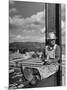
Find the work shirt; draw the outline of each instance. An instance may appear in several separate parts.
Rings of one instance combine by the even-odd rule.
[[[51,62],[58,62],[60,58],[60,47],[56,44],[55,43],[54,47],[52,47],[46,46],[45,51],[47,61],[51,60]]]

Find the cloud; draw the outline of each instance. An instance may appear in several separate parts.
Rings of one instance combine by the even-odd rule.
[[[36,30],[31,29],[33,30],[25,30],[24,28],[23,32],[26,33],[31,33],[32,31],[32,33]]]
[[[41,29],[41,32],[42,34],[45,33],[45,27]]]
[[[12,42],[16,41],[16,42],[20,41],[18,42],[22,41],[29,40],[27,39],[31,37],[27,36],[23,36],[19,34],[17,35],[16,35],[10,32],[9,37],[9,41]]]
[[[9,22],[11,25],[18,26],[22,26],[24,22],[24,18],[23,20],[20,15],[17,15],[13,17],[9,17]]]
[[[44,36],[40,38],[40,42],[45,42],[45,34]]]
[[[10,32],[9,35],[9,42],[13,42],[15,39],[16,35]]]
[[[39,12],[29,17],[23,18],[23,16],[19,15],[14,15],[13,17],[9,17],[9,23],[10,27],[9,30],[10,34],[11,32],[17,36],[13,36],[11,40],[10,38],[11,42],[13,40],[13,43],[15,41],[19,42],[17,41],[23,41],[23,42],[27,41],[40,42],[44,42],[44,38],[42,34],[43,32],[44,34],[45,26],[45,10],[40,12]],[[14,40],[12,39],[14,38]]]
[[[17,34],[16,39],[23,39],[25,38],[20,35],[18,35]]]
[[[44,11],[40,12],[36,13],[38,14],[33,15],[30,17],[24,18],[19,15],[16,15],[13,17],[8,18],[11,20],[8,22],[12,25],[14,25],[18,27],[23,29],[24,30],[37,30],[43,28],[45,24],[45,15]]]
[[[9,4],[15,4],[15,0],[9,0]]]
[[[16,8],[11,8],[9,11],[9,13],[13,13],[17,12]]]
[[[9,17],[9,23],[12,25],[22,26],[24,22],[24,21],[23,17],[22,19],[20,15],[17,15],[13,17]]]
[[[64,22],[66,19],[65,20],[66,16],[66,6],[67,5],[63,4],[61,6],[61,11],[62,15],[61,13],[61,18]]]

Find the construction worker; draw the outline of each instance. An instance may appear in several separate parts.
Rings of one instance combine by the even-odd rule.
[[[43,50],[42,61],[45,63],[46,62],[50,64],[50,63],[54,63],[59,61],[60,57],[60,49],[59,45],[56,44],[56,37],[54,33],[55,32],[50,32],[49,34],[48,32],[47,39],[48,45],[44,47],[46,48]]]
[[[59,61],[60,57],[60,49],[59,45],[56,44],[56,37],[54,33],[55,32],[50,32],[47,36],[48,45],[47,45],[45,49],[46,57],[46,61],[49,63],[55,63]]]
[[[43,53],[42,58],[41,58],[44,63],[45,64],[41,67],[39,69],[40,74],[42,78],[40,79],[46,78],[53,74],[57,72],[59,68],[59,63],[58,62],[60,59],[60,46],[56,44],[56,37],[54,33],[55,32],[51,32],[49,33],[48,33],[47,37],[48,45],[46,45],[44,51],[43,49]]]

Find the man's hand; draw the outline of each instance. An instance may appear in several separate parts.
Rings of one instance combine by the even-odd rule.
[[[52,60],[47,60],[46,58],[45,62],[47,65],[52,63]]]

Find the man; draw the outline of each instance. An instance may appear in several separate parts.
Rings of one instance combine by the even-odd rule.
[[[56,44],[56,37],[54,33],[55,32],[51,32],[49,33],[48,33],[47,37],[48,45],[46,45],[44,50],[43,53],[41,60],[45,63],[44,64],[41,68],[40,66],[39,71],[42,78],[40,79],[46,78],[52,75],[57,72],[59,67],[59,63],[58,63],[60,59],[60,46]]]
[[[56,37],[54,33],[52,32],[50,32],[47,36],[48,45],[46,46],[43,54],[44,58],[44,60],[42,61],[49,63],[49,64],[52,63],[57,63],[59,61],[60,57],[60,49],[59,45],[56,44]]]

